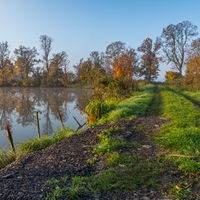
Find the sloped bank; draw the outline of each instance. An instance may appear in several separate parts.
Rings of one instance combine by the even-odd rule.
[[[101,174],[105,170],[110,168],[106,162],[103,156],[97,155],[95,163],[92,164],[87,161],[94,157],[93,152],[93,147],[97,145],[99,138],[96,136],[104,130],[113,127],[120,127],[111,134],[123,136],[127,142],[139,143],[137,146],[117,148],[117,152],[135,152],[139,155],[151,158],[156,156],[158,149],[152,142],[148,140],[147,134],[157,131],[160,126],[165,120],[161,118],[148,116],[135,120],[128,120],[122,119],[108,125],[100,125],[87,130],[80,134],[74,135],[43,150],[36,152],[30,154],[6,167],[0,171],[0,199],[45,199],[56,187],[56,185],[46,184],[52,177],[56,180],[59,180],[63,177],[67,176],[67,180],[58,184],[60,188],[63,188],[70,183],[72,177],[89,177],[95,174]],[[137,197],[148,196],[155,197],[160,195],[158,189],[155,188],[153,194],[148,193],[147,187],[137,190],[137,186],[134,190],[128,192],[114,188],[115,192],[105,192],[103,191],[98,194],[99,199],[112,199],[111,197],[119,199]],[[79,198],[84,199],[95,199],[97,196],[88,191],[84,192],[86,193],[80,194]],[[64,191],[60,196],[54,199],[68,199],[73,198],[67,195]],[[147,123],[148,121],[148,125],[144,125]]]

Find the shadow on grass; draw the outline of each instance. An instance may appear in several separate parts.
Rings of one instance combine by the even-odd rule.
[[[150,104],[149,105],[149,106],[146,111],[146,115],[150,115],[159,116],[162,114],[162,98],[160,92],[160,90],[158,84],[156,84],[154,90],[154,95]]]

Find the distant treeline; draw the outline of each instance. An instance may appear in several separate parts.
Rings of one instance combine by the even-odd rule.
[[[171,24],[164,28],[160,36],[153,40],[147,37],[137,49],[130,47],[127,48],[123,42],[119,41],[114,42],[108,45],[105,52],[93,51],[86,60],[81,59],[77,64],[73,66],[74,72],[70,71],[68,67],[70,61],[66,52],[62,51],[58,53],[51,53],[53,39],[46,35],[41,35],[39,39],[41,50],[41,56],[35,47],[31,48],[20,45],[14,51],[12,56],[8,42],[0,42],[0,86],[43,86],[47,87],[58,86],[62,86],[66,87],[75,84],[94,87],[106,92],[115,90],[116,93],[124,91],[127,95],[134,87],[138,79],[142,79],[149,82],[155,81],[159,75],[159,68],[161,61],[173,67],[171,71],[166,72],[166,78],[169,84],[175,79],[184,79],[184,81],[191,84],[198,82],[200,70],[200,38],[193,40],[190,39],[198,35],[197,27],[188,21],[184,21],[175,25]]]

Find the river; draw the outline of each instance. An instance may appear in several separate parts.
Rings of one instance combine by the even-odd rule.
[[[9,88],[0,88],[0,149],[4,148],[9,150],[9,144],[5,132],[4,127],[7,122],[13,127],[11,128],[14,144],[21,143],[29,138],[37,137],[36,118],[36,112],[38,112],[41,137],[46,136],[44,135],[52,136],[58,129],[62,127],[61,122],[59,118],[58,111],[61,115],[62,119],[65,126],[69,126],[75,131],[79,126],[73,117],[75,117],[81,125],[85,123],[86,119],[86,115],[80,110],[87,105],[92,94],[92,90],[88,89],[57,88]]]

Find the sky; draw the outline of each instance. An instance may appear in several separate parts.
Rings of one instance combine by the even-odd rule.
[[[57,53],[64,51],[68,54],[70,62],[69,69],[73,71],[73,65],[77,64],[82,57],[85,61],[89,57],[90,53],[94,51],[105,52],[107,46],[113,42],[120,41],[125,43],[126,47],[137,49],[147,37],[155,41],[156,37],[160,36],[164,28],[171,24],[177,24],[186,20],[191,22],[198,27],[198,31],[200,31],[200,0],[0,0],[0,42],[8,42],[12,55],[15,48],[19,48],[20,45],[31,48],[35,47],[41,55],[39,36],[46,35],[53,38],[52,49],[52,53]],[[161,64],[160,69],[160,75],[158,80],[164,80],[165,72],[170,69],[170,65]]]

